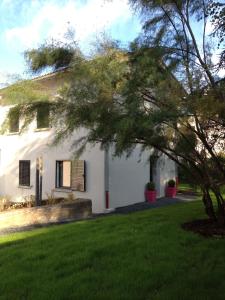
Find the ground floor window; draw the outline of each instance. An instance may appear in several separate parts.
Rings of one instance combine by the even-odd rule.
[[[20,160],[19,163],[19,185],[24,186],[30,186],[30,160]]]
[[[85,165],[85,161],[83,160],[71,160],[73,161],[65,160],[60,160],[56,161],[56,188],[70,188],[73,190],[84,192],[86,189],[86,178]]]
[[[60,161],[56,161],[56,187],[59,188],[70,188],[71,186],[71,161],[66,160],[62,160]]]

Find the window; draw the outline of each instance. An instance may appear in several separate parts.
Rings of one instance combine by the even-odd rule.
[[[71,186],[71,161],[65,160],[63,161],[56,161],[56,187],[59,188],[70,188]]]
[[[73,190],[84,192],[86,190],[86,186],[85,165],[85,161],[83,160],[75,160],[73,161],[65,160],[63,161],[56,161],[56,188],[70,188]]]
[[[37,112],[37,129],[45,128],[49,128],[49,106],[47,105],[40,105],[42,106],[38,107]]]
[[[9,113],[9,131],[10,133],[19,132],[19,112],[13,109],[11,109]]]
[[[30,160],[20,160],[19,163],[19,185],[22,186],[30,186]]]

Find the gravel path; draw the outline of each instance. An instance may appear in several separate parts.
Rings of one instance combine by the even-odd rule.
[[[184,202],[190,202],[196,200],[196,197],[191,195],[187,195],[177,194],[179,195],[175,198],[171,198],[165,197],[159,199],[158,198],[156,202],[152,203],[144,202],[131,205],[123,207],[120,207],[115,210],[114,213],[120,213],[124,214],[133,212],[138,211],[149,209],[157,208],[174,204]]]

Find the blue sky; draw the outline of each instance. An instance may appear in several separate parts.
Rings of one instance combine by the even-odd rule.
[[[34,48],[48,38],[54,38],[62,40],[67,29],[68,25],[75,30],[76,38],[84,50],[89,49],[89,44],[95,40],[99,33],[105,32],[114,38],[120,40],[124,43],[131,41],[137,36],[141,29],[141,26],[137,16],[134,15],[129,6],[127,0],[115,0],[111,1],[101,0],[0,0],[0,84],[9,80],[9,75],[18,74],[25,76],[26,68],[23,57],[24,50]]]

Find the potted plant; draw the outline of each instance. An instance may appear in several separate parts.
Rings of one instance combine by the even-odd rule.
[[[176,184],[175,180],[171,179],[170,181],[169,179],[166,189],[166,196],[169,197],[175,197],[177,192],[176,185]]]
[[[149,182],[146,184],[145,197],[147,202],[155,202],[156,200],[156,193],[155,186],[154,182]]]

